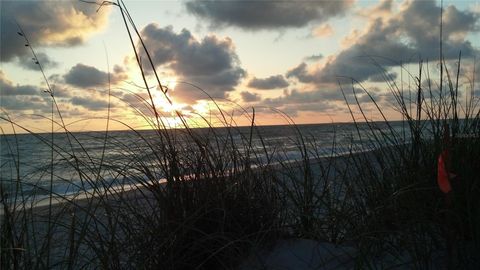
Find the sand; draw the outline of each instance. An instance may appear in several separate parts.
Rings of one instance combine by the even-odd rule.
[[[52,198],[52,206],[50,210],[50,200],[47,198],[17,210],[16,215],[28,214],[32,216],[36,229],[35,236],[38,240],[44,238],[47,232],[47,227],[50,211],[58,223],[63,225],[55,227],[51,243],[52,256],[51,261],[60,262],[70,248],[69,246],[72,228],[81,221],[89,220],[97,220],[103,223],[109,221],[106,212],[111,211],[122,211],[121,201],[133,201],[137,211],[144,211],[144,215],[149,215],[148,211],[155,208],[148,207],[149,202],[156,202],[153,195],[147,188],[139,186],[118,187],[101,196],[96,196],[92,194],[80,194]],[[357,252],[355,248],[307,239],[279,239],[272,248],[253,252],[240,267],[240,269],[348,269],[353,267]],[[310,165],[314,173],[321,173],[321,168],[333,161],[336,165],[329,170],[327,178],[333,181],[340,175],[342,175],[347,171],[354,174],[348,167],[347,157],[342,156],[331,159],[325,158],[311,160]],[[301,176],[304,170],[294,163],[274,164],[269,166],[272,169],[287,181],[291,180],[292,175]],[[80,250],[85,249],[82,253],[86,262],[93,253],[84,247],[79,247]],[[101,234],[101,228],[88,228],[96,233]],[[158,181],[160,187],[165,187],[165,179]],[[0,218],[4,216],[3,209]],[[108,211],[104,207],[109,206]]]

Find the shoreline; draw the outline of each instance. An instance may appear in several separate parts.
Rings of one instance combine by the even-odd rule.
[[[143,192],[148,191],[147,187],[144,187],[145,183],[138,183],[132,183],[120,185],[120,184],[112,186],[101,193],[97,190],[92,189],[64,195],[56,194],[52,197],[52,208],[65,203],[80,204],[84,201],[101,198],[103,196],[117,196],[120,194],[125,194],[138,191]],[[369,149],[361,151],[361,150],[346,153],[342,153],[331,156],[323,156],[311,158],[309,160],[309,166],[322,165],[327,164],[331,162],[335,164],[343,163],[341,169],[345,170],[346,160],[363,155],[363,156],[372,161],[374,153],[381,149]],[[297,160],[276,161],[267,165],[252,165],[251,168],[254,171],[265,169],[275,171],[279,176],[286,172],[287,166],[289,170],[293,169],[297,169],[304,164],[304,160]],[[46,195],[38,200],[28,200],[25,203],[17,202],[16,208],[21,208],[17,210],[41,210],[44,208],[48,208],[50,204],[50,195]],[[167,184],[167,178],[161,178],[156,182],[162,186]],[[0,217],[3,217],[4,213],[4,209],[0,207]],[[154,182],[149,179],[146,183],[152,184]],[[338,171],[338,168],[333,168],[337,171]],[[318,169],[314,172],[318,173]]]
[[[143,183],[136,183],[132,183],[120,185],[114,185],[100,193],[99,190],[90,189],[76,193],[64,194],[55,194],[52,197],[52,207],[66,203],[77,204],[87,200],[97,199],[102,196],[108,196],[117,195],[120,193],[126,193],[138,190],[148,191],[147,190]],[[309,164],[313,166],[325,163],[343,161],[348,158],[352,158],[352,156],[369,155],[378,150],[379,149],[371,149],[369,150],[359,151],[348,153],[343,153],[332,156],[322,156],[318,158],[309,158]],[[263,169],[272,169],[281,175],[286,166],[294,165],[288,169],[299,167],[303,164],[303,160],[287,160],[285,161],[277,161],[267,165],[252,165],[251,169],[255,171]],[[41,209],[50,207],[50,195],[46,195],[36,200],[28,200],[24,203],[17,201],[17,205],[10,207],[15,207],[16,211],[20,210],[41,210]],[[162,186],[165,186],[167,182],[167,178],[161,178],[156,182]],[[0,207],[0,217],[3,217],[4,213],[4,209]],[[149,180],[148,183],[152,183],[154,182]]]

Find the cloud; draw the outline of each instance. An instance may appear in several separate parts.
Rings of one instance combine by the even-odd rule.
[[[391,72],[387,73],[380,73],[373,75],[372,74],[369,78],[370,81],[375,82],[383,82],[392,81],[396,79],[398,75],[394,72]]]
[[[338,90],[322,90],[300,91],[294,89],[290,91],[285,91],[283,95],[279,97],[275,98],[269,98],[265,99],[263,103],[267,106],[281,108],[288,105],[294,106],[292,105],[298,106],[298,110],[302,110],[302,108],[309,108],[309,111],[312,111],[312,108],[318,108],[317,111],[321,111],[327,109],[332,109],[337,108],[333,101],[342,101],[343,99],[342,93]],[[314,106],[318,103],[318,107]]]
[[[323,1],[305,1],[301,0],[289,1],[271,1],[267,0],[259,1],[238,0],[224,1],[215,1],[191,0],[186,2],[187,11],[203,19],[209,20],[212,27],[236,26],[241,28],[250,30],[271,29],[293,27],[302,27],[312,22],[323,22],[333,17],[342,15],[352,6],[353,0]]]
[[[150,100],[147,93],[143,92],[141,93],[126,93],[122,95],[121,96],[121,101],[125,103],[129,108],[140,110],[144,112],[145,112],[149,111],[151,105]],[[150,111],[151,112],[148,114],[154,113]]]
[[[109,13],[107,8],[103,8],[100,12],[96,12],[97,6],[76,1],[51,1],[44,0],[40,1],[2,1],[1,5],[0,28],[0,53],[2,62],[8,62],[17,57],[31,56],[28,48],[24,46],[25,42],[24,38],[17,34],[19,29],[15,21],[22,27],[32,45],[37,47],[52,46],[59,46],[68,47],[82,44],[91,34],[100,30],[106,25]]]
[[[358,15],[369,18],[387,17],[391,15],[393,6],[393,0],[380,0],[378,4],[370,8],[363,9],[358,11]]]
[[[0,107],[5,110],[16,111],[24,110],[39,111],[49,111],[50,106],[45,100],[40,95],[44,93],[37,87],[29,85],[14,85],[11,81],[7,79],[4,73],[0,69]],[[46,93],[44,97],[49,97]]]
[[[108,108],[108,102],[106,101],[92,98],[74,97],[70,100],[73,105],[81,106],[89,110],[98,111],[103,110]]]
[[[54,96],[57,98],[66,98],[76,94],[66,85],[64,84],[58,84],[50,82],[52,87],[54,91]]]
[[[275,98],[269,98],[265,99],[262,103],[263,106],[274,108],[283,112],[292,117],[298,116],[298,112],[337,112],[342,109],[334,102],[325,99],[317,98],[312,102],[308,101],[306,97],[310,97],[318,95],[317,91],[303,92],[299,92],[296,90],[292,90],[291,93],[286,93],[282,96]]]
[[[39,67],[37,63],[41,64],[43,69],[53,68],[58,66],[58,62],[54,61],[50,58],[45,53],[39,52],[37,54],[36,52],[37,57],[36,59],[27,55],[18,58],[17,63],[22,67],[26,69],[38,71]]]
[[[66,83],[74,86],[81,87],[91,87],[106,86],[109,82],[108,73],[101,71],[94,67],[79,63],[71,68],[63,77]],[[122,68],[118,66],[114,66],[114,73],[110,73],[110,80],[111,84],[115,84],[122,80],[125,80],[127,77]]]
[[[243,102],[253,102],[260,101],[261,99],[260,95],[255,93],[253,93],[246,91],[244,91],[240,93],[240,94],[242,98]]]
[[[50,104],[45,101],[45,100],[38,96],[2,96],[1,98],[0,107],[6,110],[13,111],[30,111],[37,112],[41,113],[48,112],[51,108]]]
[[[312,30],[312,36],[319,37],[327,37],[333,35],[334,32],[332,27],[328,24],[323,24],[317,27]]]
[[[305,83],[309,83],[315,81],[315,77],[313,75],[309,74],[309,72],[307,69],[308,65],[304,62],[303,62],[296,67],[290,70],[286,73],[286,77],[289,78],[296,78],[301,82]]]
[[[391,66],[398,63],[375,58],[379,56],[384,57],[393,57],[398,60],[403,59],[409,59],[416,54],[416,50],[403,43],[397,41],[394,37],[383,30],[384,25],[381,20],[376,20],[370,28],[367,34],[350,47],[342,51],[334,57],[330,57],[322,68],[311,71],[305,63],[301,64],[287,73],[287,77],[296,77],[300,82],[317,84],[324,83],[336,83],[339,76],[350,76],[360,81],[366,80],[371,76],[379,73],[383,71],[371,60],[374,58],[383,66]],[[391,55],[393,51],[396,55]]]
[[[361,34],[356,33],[356,40],[350,40],[350,46],[334,56],[327,58],[322,67],[312,68],[303,63],[288,72],[286,77],[296,77],[300,82],[317,84],[328,83],[335,83],[339,76],[349,76],[361,81],[376,77],[384,71],[375,64],[378,64],[385,68],[416,62],[418,59],[439,60],[439,35],[440,9],[433,0],[406,2],[398,12],[391,15],[387,18],[371,15],[372,17],[366,30]],[[443,55],[447,60],[457,58],[460,51],[463,57],[472,57],[479,52],[467,38],[467,33],[479,31],[478,23],[480,15],[469,11],[459,11],[455,6],[449,6],[445,8],[443,20]],[[383,15],[390,8],[388,5],[389,1],[383,1],[385,7],[380,9]]]
[[[435,1],[432,0],[428,1],[417,1],[413,2],[400,14],[393,19],[390,24],[394,27],[401,28],[406,36],[410,38],[415,46],[420,52],[424,58],[430,58],[438,57],[438,51],[431,49],[438,47],[439,37],[440,7],[436,6]],[[467,11],[460,11],[454,6],[449,6],[444,9],[443,18],[444,57],[449,58],[456,58],[461,49],[463,56],[471,56],[475,51],[470,42],[465,40],[467,32],[479,32],[478,21],[480,14]]]
[[[33,95],[37,95],[42,92],[36,87],[31,85],[14,85],[11,81],[7,79],[3,72],[0,69],[0,96],[2,96],[2,104],[3,102],[3,98],[6,96],[18,96]]]
[[[45,93],[41,86],[25,85],[15,84],[6,77],[4,73],[0,69],[0,107],[3,109],[13,113],[31,113],[43,115],[51,113],[51,98],[49,93]],[[81,90],[69,89],[64,83],[53,83],[55,76],[51,78],[51,86],[54,90],[55,96],[64,117],[78,116],[86,112],[78,109],[82,107],[91,111],[105,110],[108,106],[108,100],[105,94],[92,90],[91,92],[92,96],[85,97],[86,93],[83,89]],[[115,107],[114,102],[110,107]],[[70,106],[75,105],[79,107]]]
[[[292,105],[287,105],[280,110],[290,116],[298,116],[299,111],[300,112],[316,112],[337,113],[342,112],[343,114],[346,110],[342,108],[333,103],[323,101],[323,102]]]
[[[274,89],[285,87],[289,86],[289,84],[284,78],[282,75],[274,75],[276,76],[271,76],[267,78],[262,79],[254,77],[248,84],[248,87],[265,90]]]
[[[11,81],[7,79],[4,73],[0,71],[0,105],[2,109],[13,111],[28,111],[40,114],[48,113],[51,112],[51,98],[49,94],[45,92],[37,86],[27,85],[14,85]],[[85,95],[85,92],[80,93],[76,93],[62,84],[52,84],[57,101],[61,107],[63,116],[72,115],[72,112],[66,104],[70,103],[87,109],[96,111],[106,109],[108,105],[108,102],[94,97],[84,97],[79,95]]]
[[[299,112],[321,112],[342,113],[346,112],[345,97],[350,104],[356,104],[355,96],[366,111],[374,108],[369,106],[372,102],[369,96],[362,90],[356,87],[355,88],[355,95],[351,88],[344,88],[344,95],[340,88],[325,88],[312,90],[302,91],[295,89],[284,91],[283,95],[275,98],[266,98],[261,102],[264,106],[278,109],[291,116],[297,116]],[[372,88],[369,92],[376,102],[380,104],[384,102],[384,97],[380,95],[378,88]]]
[[[194,84],[202,88],[213,98],[225,98],[228,94],[228,92],[233,91],[240,81],[246,74],[245,70],[241,68],[239,60],[232,40],[228,38],[221,39],[214,35],[207,36],[200,40],[196,39],[187,29],[183,29],[179,34],[175,33],[172,26],[161,28],[155,24],[148,24],[141,32],[142,36],[153,61],[157,67],[164,67],[172,69],[176,75],[180,77],[179,81],[186,81]],[[205,94],[186,84],[177,84],[173,95],[176,100],[191,101],[198,99],[206,98]],[[142,59],[146,59],[146,55],[142,52]]]
[[[321,54],[315,54],[313,55],[312,55],[305,57],[304,58],[305,61],[317,61],[322,59],[325,57]]]

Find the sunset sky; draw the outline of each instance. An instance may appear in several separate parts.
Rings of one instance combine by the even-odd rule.
[[[347,100],[353,101],[352,77],[368,90],[391,119],[398,119],[386,79],[413,90],[420,60],[428,61],[431,77],[438,77],[440,1],[396,1],[392,0],[372,1],[355,0],[321,1],[224,1],[142,1],[124,0],[126,5],[151,55],[161,82],[171,89],[168,93],[174,104],[169,104],[157,88],[152,89],[159,111],[166,121],[175,126],[175,109],[201,126],[200,116],[211,118],[214,108],[206,94],[185,82],[198,86],[219,103],[222,108],[238,117],[238,124],[248,124],[247,118],[241,116],[243,108],[250,112],[255,107],[257,124],[284,124],[285,120],[277,110],[284,112],[298,123],[315,123],[352,120],[340,89],[345,88]],[[64,120],[71,130],[105,130],[108,102],[108,72],[110,76],[111,129],[126,129],[122,122],[137,128],[149,128],[141,113],[150,114],[136,95],[147,98],[145,89],[119,8],[115,6],[100,6],[76,1],[2,1],[0,5],[1,13],[0,103],[3,117],[9,117],[16,123],[33,131],[42,132],[50,130],[51,105],[51,97],[45,91],[46,83],[35,61],[41,64],[54,93]],[[460,87],[470,92],[473,80],[480,86],[480,1],[445,1],[443,19],[443,50],[448,68],[455,74],[458,55],[462,53],[462,72]],[[155,87],[156,83],[144,51],[140,48],[138,38],[133,38],[147,72],[149,85]],[[367,113],[373,119],[379,118],[366,94],[357,91]],[[18,24],[23,30],[37,55],[36,60],[20,34]],[[12,132],[10,124],[0,119],[0,126],[6,134]],[[53,117],[59,121],[58,113]]]

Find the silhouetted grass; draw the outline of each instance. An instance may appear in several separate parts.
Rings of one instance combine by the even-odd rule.
[[[13,130],[22,129],[51,150],[51,160],[32,175],[23,175],[18,136],[1,141],[11,155],[11,177],[2,176],[0,187],[0,202],[2,209],[0,241],[2,269],[78,269],[85,268],[122,269],[231,269],[237,267],[250,254],[283,238],[307,238],[355,247],[358,252],[354,260],[358,269],[383,268],[403,265],[409,268],[428,269],[446,265],[452,268],[474,268],[479,266],[480,232],[479,170],[480,165],[479,110],[476,97],[460,90],[458,84],[460,67],[453,76],[442,64],[439,83],[422,84],[422,75],[433,81],[421,62],[415,87],[408,95],[385,75],[388,88],[406,125],[400,131],[384,114],[384,110],[361,84],[352,80],[354,103],[345,98],[346,104],[352,115],[361,114],[363,119],[353,119],[356,128],[350,142],[338,142],[335,129],[330,152],[325,153],[318,144],[321,139],[303,133],[288,116],[282,114],[293,131],[289,139],[301,156],[293,161],[287,149],[270,147],[256,124],[255,114],[240,108],[251,125],[247,128],[238,127],[227,112],[212,99],[216,107],[213,113],[224,126],[215,128],[210,120],[203,118],[205,129],[193,129],[181,112],[175,112],[183,128],[171,129],[155,106],[145,72],[139,63],[148,98],[137,96],[145,108],[133,108],[150,124],[151,133],[142,132],[124,124],[132,139],[128,141],[108,130],[97,134],[96,140],[102,148],[100,156],[93,154],[85,143],[85,134],[71,132],[63,120],[52,90],[48,92],[52,99],[51,130],[62,129],[68,146],[60,145],[53,135],[37,134],[17,124],[6,115],[1,120],[12,125]],[[450,151],[453,190],[446,196],[437,186],[437,157],[447,147]],[[134,51],[145,50],[153,72],[155,67],[126,7],[120,1],[113,4],[120,9]],[[371,98],[371,103],[383,120],[374,122],[365,116],[365,103],[359,103],[357,88]],[[53,192],[54,181],[69,182],[79,191],[77,195],[67,195]],[[61,175],[60,168],[69,167],[76,175]],[[108,149],[121,149],[120,154],[113,157],[108,155]],[[168,99],[166,92],[155,72],[157,83]],[[47,200],[42,206],[34,205],[43,196]],[[140,40],[141,48],[135,47],[134,36]],[[337,149],[350,149],[348,153],[337,154]],[[48,186],[34,179],[47,179]],[[108,114],[105,118],[109,121],[117,121]],[[451,140],[446,143],[447,133]]]

